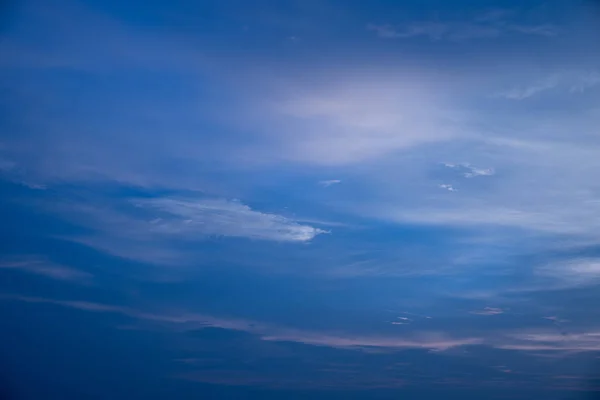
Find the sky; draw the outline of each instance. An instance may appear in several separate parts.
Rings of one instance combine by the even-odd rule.
[[[588,399],[600,397],[600,128],[600,4],[594,1],[426,0],[244,0],[16,0],[1,2],[0,39],[0,399],[112,399]]]

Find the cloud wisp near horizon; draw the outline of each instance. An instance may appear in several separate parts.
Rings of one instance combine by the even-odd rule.
[[[77,343],[97,342],[97,332],[105,332],[107,349],[132,343],[141,352],[150,337],[160,337],[155,363],[131,361],[143,379],[166,378],[169,396],[192,395],[180,380],[202,382],[219,392],[232,386],[294,391],[303,386],[328,399],[320,390],[340,390],[349,379],[362,389],[441,386],[455,390],[473,386],[483,398],[487,387],[514,387],[544,395],[547,388],[588,391],[586,373],[600,349],[599,312],[591,305],[600,300],[600,185],[595,175],[600,166],[600,52],[595,50],[600,10],[592,1],[556,1],[408,2],[313,1],[251,2],[206,0],[198,3],[76,0],[16,1],[0,34],[0,84],[4,95],[0,105],[1,274],[0,294],[8,328],[18,340],[4,346],[25,381],[29,371],[18,362],[37,337],[16,334],[40,320],[40,335],[62,348],[59,326]],[[78,354],[66,352],[71,365],[46,354],[43,363],[55,370],[57,384],[39,383],[61,399],[83,398],[59,394],[73,386],[68,379]],[[90,389],[114,375],[89,369]],[[576,376],[579,383],[565,383],[560,376]]]

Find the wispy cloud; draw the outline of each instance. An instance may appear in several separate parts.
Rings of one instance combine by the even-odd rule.
[[[7,294],[0,296],[3,301],[13,301],[49,304],[89,312],[119,314],[144,322],[174,327],[178,331],[211,327],[245,332],[255,335],[263,341],[304,343],[308,345],[361,350],[372,348],[392,351],[406,349],[424,349],[441,351],[464,346],[482,345],[499,349],[528,352],[587,352],[600,350],[600,332],[592,329],[572,334],[560,334],[555,331],[546,330],[511,332],[483,332],[477,337],[457,336],[442,332],[421,331],[417,332],[411,331],[402,336],[369,335],[344,332],[330,332],[303,330],[250,320],[214,317],[210,315],[186,312],[171,312],[167,313],[143,311],[128,307],[83,301],[58,300]],[[484,315],[496,315],[500,313],[497,308],[486,308]]]
[[[542,36],[550,37],[557,36],[560,32],[557,27],[551,24],[543,24],[539,25],[529,25],[531,26],[523,25],[508,25],[507,28],[508,30],[527,35]]]
[[[588,72],[585,72],[578,75],[576,80],[569,85],[569,91],[574,92],[578,92],[580,93],[600,85],[600,72],[596,71],[592,71]]]
[[[476,167],[468,163],[452,164],[454,163],[444,163],[445,167],[456,170],[463,176],[466,178],[473,178],[479,176],[490,176],[495,174],[494,168],[482,168]]]
[[[325,180],[319,181],[319,185],[324,186],[322,187],[327,187],[341,183],[341,180],[335,179],[331,179],[333,180]]]
[[[578,257],[560,261],[556,261],[536,267],[534,271],[538,276],[551,279],[557,281],[561,287],[592,285],[596,284],[600,282],[600,259],[594,258],[585,258]]]
[[[85,197],[74,201],[54,202],[46,209],[85,229],[85,233],[66,235],[61,238],[89,246],[116,256],[157,265],[202,265],[205,253],[210,251],[206,246],[197,246],[202,242],[217,241],[224,244],[223,240],[237,238],[265,242],[274,242],[295,244],[306,243],[329,231],[316,226],[327,227],[327,221],[300,221],[290,217],[256,210],[239,201],[203,196],[165,196],[125,198],[107,198],[96,192],[97,197]],[[222,259],[236,259],[242,250],[232,253],[222,253]],[[246,262],[255,266],[262,265],[256,260],[238,260],[236,262]],[[249,242],[243,248],[248,252],[254,246]],[[341,226],[331,222],[330,226]]]
[[[93,278],[92,274],[71,268],[55,264],[37,257],[11,257],[13,258],[0,260],[0,269],[9,270],[15,270],[43,276],[53,279],[67,281],[88,282]]]
[[[453,339],[439,333],[422,333],[417,337],[402,338],[386,337],[366,337],[343,335],[334,335],[299,331],[297,332],[284,332],[266,336],[263,336],[263,340],[284,341],[290,341],[313,345],[342,348],[353,348],[376,347],[391,349],[404,349],[415,348],[441,350],[446,350],[454,347],[481,344],[483,339],[477,338],[471,338]]]
[[[259,117],[252,120],[263,133],[259,144],[235,157],[247,163],[263,164],[284,163],[323,166],[348,166],[376,160],[380,157],[425,145],[452,140],[459,132],[457,117],[446,103],[446,98],[438,94],[439,87],[426,79],[427,71],[408,70],[393,77],[380,76],[374,69],[373,75],[359,70],[361,80],[351,71],[332,77],[328,71],[305,83],[285,76],[276,81],[266,82],[273,87],[263,103],[257,104]]]
[[[471,314],[480,315],[487,315],[487,316],[503,314],[505,312],[504,310],[500,308],[490,307],[485,307],[484,309],[480,310],[475,310],[470,312]]]
[[[439,187],[443,189],[445,189],[451,192],[455,192],[459,190],[455,188],[454,189],[453,185],[449,184],[440,184]]]
[[[555,332],[543,331],[520,333],[508,335],[508,338],[515,341],[512,343],[508,343],[500,344],[496,347],[503,349],[535,351],[542,351],[546,350],[551,351],[584,352],[591,351],[593,352],[600,351],[600,332],[596,331],[590,331],[582,333],[564,334],[559,334]]]
[[[438,22],[428,21],[408,24],[404,26],[398,26],[387,24],[378,25],[376,24],[369,24],[366,29],[376,32],[379,37],[388,39],[399,38],[409,38],[423,36],[433,40],[464,40],[468,39],[497,37],[501,34],[501,30],[492,26],[479,25],[473,24],[455,24],[443,22]]]
[[[368,24],[367,29],[376,33],[379,37],[387,39],[395,39],[423,37],[436,41],[441,40],[452,40],[457,41],[461,40],[494,38],[511,34],[547,37],[555,36],[559,34],[557,27],[551,24],[521,24],[510,22],[510,12],[487,13],[473,19],[461,21],[453,20],[436,20],[413,22],[405,24]]]
[[[153,221],[151,228],[154,232],[167,234],[210,235],[232,237],[242,237],[252,239],[297,242],[305,242],[326,231],[307,225],[303,225],[280,215],[265,213],[254,210],[240,202],[220,199],[203,199],[199,200],[166,198],[157,198],[153,199],[140,199],[133,202],[138,206],[166,214],[165,218],[160,217]]]
[[[491,97],[503,98],[511,100],[525,100],[549,91],[556,91],[557,94],[564,95],[568,93],[581,93],[600,85],[600,73],[596,71],[575,71],[573,72],[565,72],[555,73],[531,83],[520,86],[515,86],[509,89],[497,92]]]
[[[501,97],[512,100],[523,100],[531,97],[537,94],[554,88],[558,85],[558,81],[556,77],[552,77],[545,80],[537,82],[531,85],[523,87],[515,87],[505,91],[500,92],[495,94],[494,97]]]
[[[184,325],[188,328],[198,328],[213,327],[247,332],[259,336],[261,340],[268,341],[304,343],[310,345],[338,348],[359,349],[365,348],[400,349],[420,348],[425,349],[446,350],[454,347],[481,344],[483,339],[470,337],[457,339],[438,332],[422,332],[417,335],[406,337],[390,337],[378,335],[369,336],[344,333],[333,333],[310,331],[289,328],[247,320],[237,319],[223,319],[196,313],[173,313],[165,314],[140,311],[127,307],[82,301],[70,301],[13,295],[2,295],[0,299],[10,300],[31,303],[45,303],[84,311],[120,314],[139,320],[157,323]]]

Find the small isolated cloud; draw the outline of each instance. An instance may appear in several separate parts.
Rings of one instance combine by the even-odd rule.
[[[485,316],[502,314],[506,311],[500,308],[488,307],[483,308],[485,309],[472,311],[469,313],[477,315],[487,315]]]
[[[490,176],[495,174],[494,170],[490,168],[486,169],[484,169],[473,168],[472,167],[471,172],[468,172],[463,175],[467,178],[471,178],[479,176]]]
[[[444,166],[458,171],[463,176],[466,178],[472,178],[480,176],[490,176],[495,174],[495,170],[492,168],[482,168],[476,167],[468,163],[452,164],[454,163],[444,163]]]
[[[498,365],[500,366],[495,366],[494,368],[501,372],[506,373],[512,373],[513,371],[507,367],[502,365]]]
[[[458,189],[454,188],[452,185],[448,184],[440,184],[439,187],[443,189],[445,189],[449,191],[454,192],[458,191]]]
[[[319,186],[320,185],[324,187],[328,187],[337,184],[341,183],[341,180],[335,179],[331,179],[333,180],[323,180],[319,182]]]
[[[568,322],[568,320],[559,318],[560,317],[554,316],[548,316],[542,318],[548,320],[552,321],[557,324],[565,322]]]
[[[283,216],[256,211],[241,202],[218,199],[190,199],[157,198],[153,199],[140,199],[134,202],[137,206],[157,211],[162,214],[152,221],[152,228],[154,232],[168,234],[209,235],[232,237],[243,237],[252,239],[295,242],[305,242],[326,231],[308,225],[304,225]]]
[[[0,269],[5,270],[16,270],[38,275],[47,277],[52,279],[68,281],[87,281],[92,278],[91,274],[85,272],[55,264],[41,259],[26,257],[21,259],[3,260],[0,261]]]

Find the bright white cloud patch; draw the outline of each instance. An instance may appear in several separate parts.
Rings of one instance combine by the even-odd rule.
[[[137,200],[136,205],[162,212],[162,217],[152,221],[153,229],[157,232],[175,234],[197,234],[247,238],[254,239],[278,241],[301,242],[309,241],[325,231],[308,225],[303,225],[283,216],[256,211],[238,201],[231,201],[219,199],[189,200],[164,198]]]
[[[341,183],[341,180],[335,179],[331,180],[324,180],[319,182],[320,185],[324,187],[328,187],[333,185]]]
[[[482,168],[476,167],[468,163],[454,164],[448,163],[443,164],[448,168],[456,170],[463,176],[466,178],[473,178],[479,176],[489,176],[494,175],[495,172],[493,168]]]
[[[457,191],[458,190],[451,185],[449,184],[440,184],[439,187],[446,190],[453,192]]]

